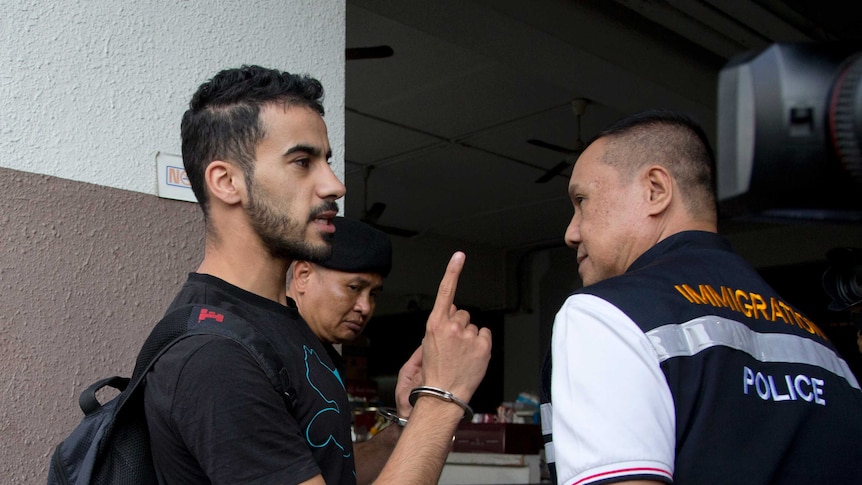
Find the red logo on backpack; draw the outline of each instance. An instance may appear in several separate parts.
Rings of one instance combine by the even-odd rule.
[[[213,319],[220,323],[224,321],[224,315],[206,309],[202,309],[199,315],[198,322],[204,321],[209,318]]]

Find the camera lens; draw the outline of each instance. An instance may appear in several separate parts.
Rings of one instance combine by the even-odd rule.
[[[848,304],[855,304],[862,300],[862,267],[856,267],[845,273],[837,275],[836,287],[839,297]]]
[[[827,307],[833,311],[844,311],[850,309],[862,309],[862,248],[842,247],[831,248],[827,253],[826,257],[830,265],[824,273],[822,281],[824,291],[830,296],[832,300]]]

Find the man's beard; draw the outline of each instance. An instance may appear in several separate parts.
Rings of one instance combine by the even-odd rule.
[[[286,214],[279,214],[273,207],[266,195],[259,199],[254,196],[253,183],[248,182],[248,203],[245,209],[248,215],[252,226],[268,252],[274,258],[290,260],[304,260],[318,263],[324,260],[331,254],[331,234],[323,234],[323,242],[319,244],[313,244],[305,239],[306,227],[308,223],[316,218],[322,213],[328,211],[338,211],[338,205],[333,201],[325,201],[310,212],[308,220],[302,222],[293,220]]]

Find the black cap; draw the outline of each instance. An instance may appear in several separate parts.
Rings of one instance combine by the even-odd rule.
[[[825,256],[830,264],[823,276],[823,288],[832,299],[827,308],[833,311],[843,311],[856,306],[862,304],[862,297],[857,286],[859,274],[862,274],[862,248],[839,247],[830,249]]]
[[[330,240],[332,249],[329,257],[316,263],[322,266],[334,270],[351,273],[375,273],[385,277],[390,273],[392,262],[392,247],[389,235],[363,222],[343,217],[336,217],[332,221],[336,229]]]

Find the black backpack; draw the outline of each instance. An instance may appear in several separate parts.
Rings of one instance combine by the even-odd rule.
[[[156,360],[175,343],[192,335],[213,334],[232,339],[244,346],[260,365],[274,386],[285,399],[288,409],[292,409],[287,373],[270,342],[243,319],[217,307],[196,304],[181,307],[169,313],[156,325],[140,351],[131,378],[111,377],[97,381],[82,392],[78,402],[85,416],[71,434],[56,447],[52,457],[47,480],[48,485],[87,484],[99,485],[128,484],[153,484],[157,483],[150,447],[149,435],[144,412],[143,389],[146,375]],[[104,404],[99,403],[95,392],[107,386],[114,387],[122,392]]]

